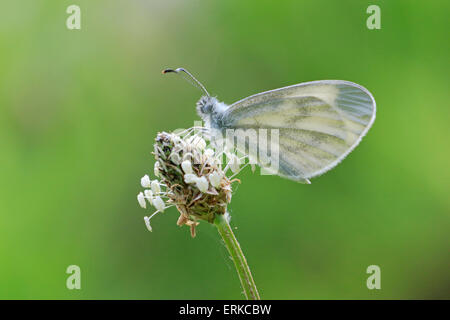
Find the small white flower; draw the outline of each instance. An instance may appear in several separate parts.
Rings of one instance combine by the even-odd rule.
[[[178,153],[174,152],[172,152],[170,156],[171,161],[176,164],[179,164],[181,161],[180,155]]]
[[[151,183],[151,188],[154,194],[159,194],[161,191],[160,186],[158,180],[153,180]]]
[[[149,201],[150,204],[152,204],[153,198],[153,192],[151,190],[147,189],[145,191],[144,189],[144,194],[145,198]]]
[[[159,177],[160,169],[160,165],[159,161],[156,161],[154,167],[154,173],[156,177]]]
[[[187,141],[188,143],[193,145],[197,148],[201,150],[202,150],[206,147],[206,143],[204,139],[202,137],[192,136]]]
[[[194,174],[185,174],[184,177],[184,181],[189,184],[195,183],[197,181],[198,177]]]
[[[152,232],[152,228],[150,224],[150,217],[144,217],[145,224],[147,228],[150,232]]]
[[[171,135],[172,141],[173,141],[175,145],[179,145],[182,141],[182,140],[177,134],[173,134]]]
[[[141,178],[141,183],[142,187],[146,188],[150,188],[150,183],[151,183],[150,179],[148,175],[146,175]]]
[[[161,197],[158,196],[154,198],[153,202],[153,206],[159,211],[163,212],[165,208],[165,204]]]
[[[220,174],[216,171],[214,171],[208,175],[209,179],[209,181],[212,183],[210,184],[216,188],[218,188],[220,186],[221,178]]]
[[[200,137],[199,136],[196,140],[196,146],[200,149],[202,150],[205,149],[206,145],[206,143],[204,139]]]
[[[237,173],[240,169],[240,160],[237,155],[232,154],[229,163],[229,167],[233,173]]]
[[[192,166],[190,161],[188,160],[186,160],[182,162],[181,166],[183,170],[185,173],[186,174],[192,174],[193,172]]]
[[[208,148],[208,149],[205,150],[204,154],[208,157],[212,157],[214,154],[215,153],[213,149]]]
[[[137,199],[140,206],[145,209],[146,207],[146,203],[144,195],[141,191],[137,196]]]
[[[198,178],[196,182],[196,185],[199,190],[203,193],[204,193],[208,190],[208,186],[209,184],[207,179],[203,176],[199,178]]]
[[[183,159],[186,160],[191,160],[193,158],[193,154],[191,152],[187,152],[183,155]]]

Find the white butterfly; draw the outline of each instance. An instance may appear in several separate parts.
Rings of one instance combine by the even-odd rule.
[[[372,94],[362,86],[348,81],[336,80],[325,80],[308,82],[256,94],[239,101],[229,106],[210,96],[203,85],[184,68],[173,69],[167,69],[162,72],[183,72],[206,94],[197,102],[197,112],[208,128],[217,129],[222,132],[228,129],[245,130],[277,129],[279,133],[278,150],[279,164],[275,174],[303,183],[310,183],[309,179],[322,174],[333,168],[349,154],[358,144],[375,120],[376,104]],[[267,152],[268,147],[258,145],[258,152]]]

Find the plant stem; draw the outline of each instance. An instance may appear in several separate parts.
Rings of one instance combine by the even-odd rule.
[[[247,262],[246,259],[225,215],[216,215],[214,222],[217,228],[220,235],[221,235],[234,263],[245,295],[248,300],[260,300],[260,297]]]

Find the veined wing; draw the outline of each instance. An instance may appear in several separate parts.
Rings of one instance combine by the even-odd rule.
[[[376,109],[376,103],[370,92],[362,86],[351,82],[338,80],[326,80],[322,81],[314,81],[286,87],[257,94],[246,98],[231,105],[225,112],[222,119],[224,128],[241,129],[279,129],[279,164],[274,173],[287,178],[301,182],[309,183],[308,179],[320,175],[333,168],[355,148],[374,122]],[[259,154],[266,152],[265,147],[257,144]]]

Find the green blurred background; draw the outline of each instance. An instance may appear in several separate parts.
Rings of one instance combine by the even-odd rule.
[[[153,172],[152,145],[156,132],[193,126],[198,91],[175,76],[161,76],[164,67],[187,67],[220,99],[228,104],[254,93],[311,80],[342,79],[360,83],[374,93],[378,109],[376,122],[358,148],[337,168],[305,185],[245,171],[240,177],[243,183],[236,188],[230,208],[237,236],[246,254],[263,299],[407,299],[450,298],[449,249],[450,208],[449,187],[449,32],[449,1],[243,1],[239,0],[217,1],[105,1],[21,1],[5,0],[0,6],[0,298],[51,299],[243,299],[236,272],[213,226],[200,224],[197,237],[191,240],[188,228],[175,226],[178,215],[174,207],[152,220],[153,234],[146,230],[142,217],[150,212],[140,208],[136,200],[142,174]],[[72,264],[80,265],[82,290],[67,290],[65,268]],[[74,3],[81,7],[81,30],[66,29],[66,7]],[[373,264],[381,266],[381,290],[366,289],[366,268]],[[372,3],[381,6],[381,30],[366,29],[367,7]]]

